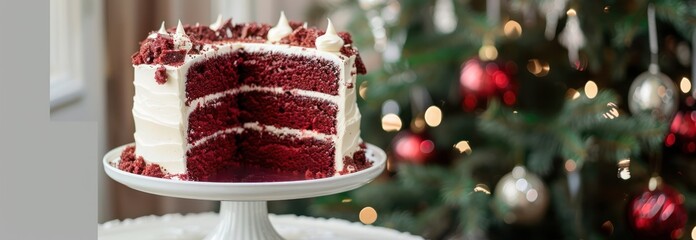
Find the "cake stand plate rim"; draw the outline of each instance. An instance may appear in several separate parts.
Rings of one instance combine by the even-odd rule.
[[[264,201],[296,199],[328,195],[348,191],[368,183],[381,174],[386,165],[386,153],[378,147],[366,142],[366,157],[373,162],[371,167],[349,174],[318,179],[293,181],[271,182],[209,182],[187,181],[150,177],[123,171],[111,164],[120,157],[120,153],[128,146],[135,144],[129,143],[110,150],[103,158],[104,170],[108,176],[118,182],[136,190],[157,195],[191,199],[226,201]]]

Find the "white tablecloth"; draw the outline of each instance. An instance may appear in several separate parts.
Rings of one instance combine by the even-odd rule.
[[[122,221],[116,220],[107,222],[98,226],[98,236],[100,240],[202,240],[208,232],[212,231],[218,221],[218,213],[200,213],[187,215],[175,214],[170,214],[162,216],[147,216],[134,219],[127,219]],[[338,219],[328,219],[289,215],[275,215],[271,214],[269,219],[280,235],[288,240],[321,239],[343,240],[350,239],[371,240],[402,239],[406,240],[423,238],[406,233],[402,233],[391,229],[379,227]]]

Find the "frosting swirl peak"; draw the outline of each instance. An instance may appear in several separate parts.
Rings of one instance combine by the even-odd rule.
[[[327,29],[325,34],[321,36],[316,38],[315,45],[318,50],[330,52],[339,52],[342,47],[343,47],[344,43],[343,39],[337,34],[332,23],[329,18]]]
[[[189,51],[192,47],[192,42],[186,33],[182,24],[179,20],[177,27],[176,32],[174,35],[174,45],[175,49],[184,50]]]
[[[222,16],[220,13],[217,17],[216,21],[209,26],[210,29],[217,31],[222,25]]]
[[[268,41],[273,42],[277,42],[281,40],[282,38],[291,34],[293,30],[289,24],[289,23],[283,11],[281,11],[281,14],[278,22],[276,26],[270,29],[269,30],[267,35]]]
[[[164,35],[168,34],[168,33],[165,28],[165,22],[163,21],[160,28],[156,33],[154,32],[147,37],[150,39],[158,38],[156,37],[159,35]]]

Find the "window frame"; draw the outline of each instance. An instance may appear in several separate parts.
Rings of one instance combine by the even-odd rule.
[[[83,35],[83,19],[84,15],[82,9],[83,1],[65,0],[50,0],[50,49],[49,53],[50,63],[50,74],[49,78],[50,88],[50,108],[53,109],[75,101],[83,97],[84,93],[83,65],[83,51],[82,47]]]

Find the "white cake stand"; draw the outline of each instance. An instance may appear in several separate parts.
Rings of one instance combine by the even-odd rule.
[[[283,239],[276,231],[269,221],[266,201],[277,200],[285,200],[314,197],[334,194],[351,190],[368,183],[378,176],[384,169],[386,161],[386,155],[383,150],[371,144],[367,144],[366,158],[373,162],[372,167],[350,174],[320,179],[310,180],[278,182],[262,182],[246,183],[232,182],[228,183],[183,181],[150,177],[131,173],[120,170],[111,163],[118,163],[122,151],[131,143],[109,151],[104,157],[104,166],[106,174],[116,181],[136,190],[162,196],[204,200],[221,201],[220,220],[214,231],[207,235],[203,240],[227,240],[231,239],[266,240],[279,240]]]

